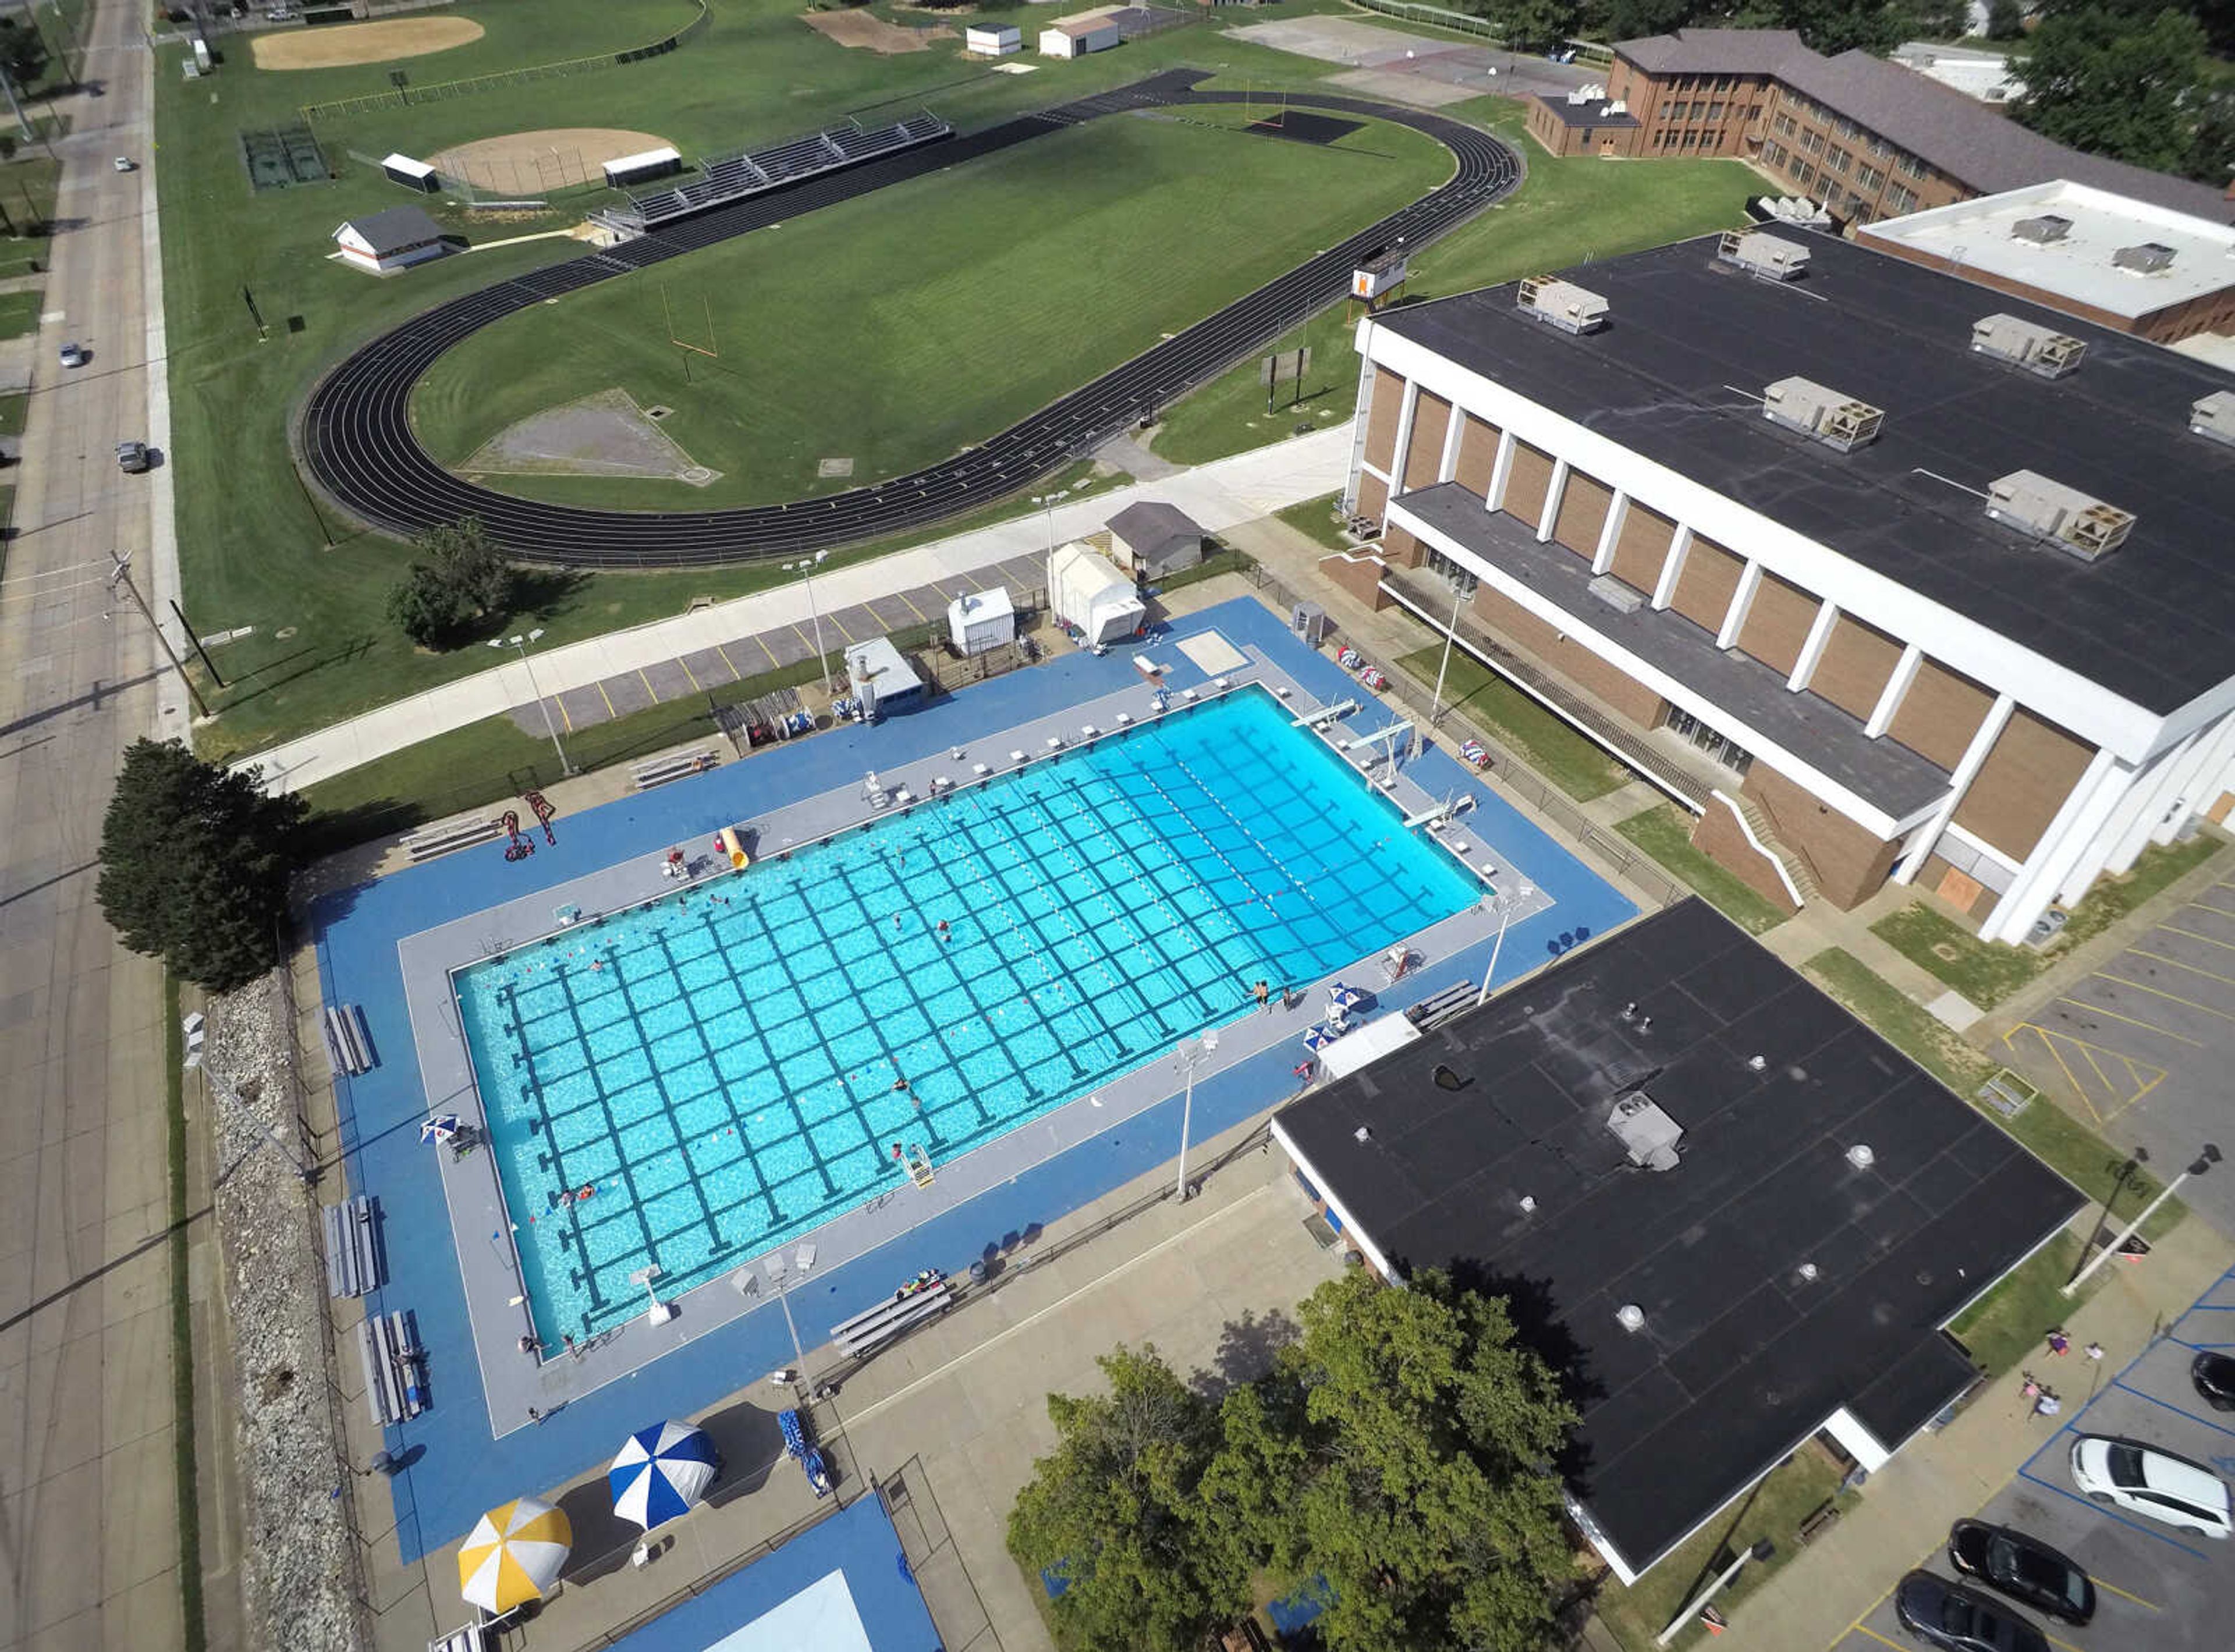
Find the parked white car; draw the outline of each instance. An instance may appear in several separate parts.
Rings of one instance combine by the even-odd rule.
[[[2132,1441],[2094,1435],[2078,1436],[2070,1453],[2071,1477],[2076,1487],[2093,1501],[2165,1523],[2210,1538],[2225,1540],[2235,1533],[2235,1501],[2227,1485],[2208,1470],[2171,1454]]]

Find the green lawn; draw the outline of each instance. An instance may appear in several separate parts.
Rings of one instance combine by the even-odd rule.
[[[1507,681],[1458,649],[1453,648],[1444,679],[1445,702],[1484,727],[1515,750],[1550,782],[1578,800],[1588,800],[1620,788],[1629,775],[1602,750]],[[1444,655],[1444,648],[1437,644],[1399,658],[1397,664],[1432,690]]]
[[[2069,1232],[2060,1232],[2051,1242],[2020,1265],[1950,1324],[1950,1329],[1991,1378],[2018,1369],[2031,1358],[2046,1355],[2046,1337],[2102,1283],[2101,1269],[2070,1297],[2061,1289],[2081,1263],[2081,1242]]]
[[[1548,157],[1521,137],[1515,107],[1504,99],[1485,99],[1444,110],[1492,126],[1525,153],[1530,174],[1519,192],[1415,256],[1401,302],[1414,303],[1662,244],[1739,223],[1747,195],[1759,191],[1759,179],[1737,161],[1559,160]],[[1313,354],[1300,408],[1268,416],[1255,362],[1237,367],[1168,411],[1153,443],[1157,453],[1180,462],[1197,463],[1228,456],[1288,434],[1301,421],[1321,425],[1349,417],[1354,408],[1359,370],[1353,320],[1338,306],[1290,333],[1277,348],[1310,347]]]
[[[43,293],[36,290],[0,293],[0,339],[10,339],[27,336],[36,331],[43,305]]]
[[[49,238],[43,229],[55,213],[59,164],[42,154],[23,157],[0,165],[0,276],[17,276],[46,266]]]
[[[1991,1008],[2020,990],[2084,941],[2101,934],[2221,850],[2225,841],[2207,831],[2185,842],[2147,848],[2124,877],[2101,879],[2074,908],[2067,924],[2049,946],[2040,949],[1982,941],[1971,930],[1922,901],[1889,915],[1872,926],[1875,934],[1980,1007]]]
[[[29,398],[28,391],[0,396],[0,436],[18,436],[23,433]]]
[[[672,406],[660,429],[723,478],[705,488],[674,482],[489,475],[489,485],[546,499],[688,509],[801,498],[902,474],[981,440],[1300,262],[1318,246],[1416,200],[1449,169],[1441,146],[1405,128],[1370,122],[1327,148],[1240,132],[1240,112],[1209,111],[1203,119],[1117,119],[1079,127],[536,306],[473,336],[440,359],[414,393],[414,424],[435,456],[459,469],[488,439],[528,415],[617,385],[643,405]],[[669,316],[678,336],[719,349],[717,361],[686,355],[670,342]],[[851,458],[851,477],[817,480],[818,460]],[[1138,255],[1152,247],[1154,278],[1146,279]]]
[[[1282,508],[1275,513],[1278,519],[1330,551],[1340,552],[1358,548],[1342,529],[1340,513],[1342,495],[1340,490]]]
[[[1797,1537],[1800,1524],[1828,1501],[1838,1496],[1843,1506],[1854,1501],[1855,1493],[1838,1496],[1842,1471],[1827,1452],[1811,1440],[1732,1508],[1720,1511],[1705,1527],[1663,1558],[1636,1584],[1626,1589],[1609,1577],[1595,1603],[1601,1622],[1614,1634],[1626,1652],[1655,1652],[1655,1637],[1694,1593],[1736,1553],[1765,1538],[1776,1545],[1773,1558],[1746,1566],[1716,1600],[1727,1611],[1766,1583],[1802,1549]],[[1696,1621],[1670,1642],[1678,1648],[1714,1643]]]
[[[1756,893],[1726,868],[1693,846],[1689,840],[1694,818],[1671,803],[1660,803],[1617,823],[1617,829],[1672,874],[1683,881],[1750,934],[1760,934],[1784,921],[1789,914]]]

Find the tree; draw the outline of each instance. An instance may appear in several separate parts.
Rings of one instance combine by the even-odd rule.
[[[444,647],[460,640],[473,623],[500,620],[509,611],[516,593],[517,574],[500,547],[488,540],[478,518],[467,516],[455,525],[434,528],[413,543],[426,559],[411,563],[403,581],[390,590],[388,613],[413,640],[427,647]]]
[[[2220,86],[2200,97],[2195,108],[2195,129],[2192,149],[2182,168],[2186,176],[2224,189],[2235,172],[2235,88]]]
[[[43,73],[49,57],[43,41],[35,29],[10,19],[0,19],[0,67],[20,93],[25,90]]]
[[[202,762],[179,742],[139,739],[127,749],[103,824],[96,895],[105,916],[129,950],[162,958],[174,974],[220,993],[243,986],[278,962],[279,922],[285,914],[288,881],[300,862],[305,804],[296,795],[266,796],[255,770],[237,773]]]
[[[1517,1343],[1503,1301],[1455,1289],[1443,1276],[1425,1271],[1406,1289],[1386,1288],[1356,1271],[1323,1286],[1301,1306],[1301,1336],[1278,1355],[1274,1374],[1253,1392],[1230,1393],[1222,1413],[1222,1449],[1204,1476],[1206,1547],[1231,1557],[1250,1553],[1281,1577],[1325,1579],[1327,1604],[1319,1627],[1333,1652],[1381,1652],[1394,1647],[1455,1647],[1519,1652],[1549,1644],[1557,1597],[1571,1568],[1562,1530],[1562,1493],[1550,1466],[1576,1417],[1542,1359]]]
[[[1098,1361],[1111,1386],[1107,1398],[1048,1397],[1059,1441],[1052,1455],[1040,1459],[1010,1515],[1006,1541],[1013,1556],[1031,1572],[1050,1570],[1068,1585],[1052,1606],[1070,1645],[1104,1652],[1194,1652],[1215,1622],[1239,1616],[1248,1607],[1247,1573],[1222,1564],[1228,1551],[1198,1543],[1197,1485],[1217,1442],[1216,1416],[1209,1403],[1188,1387],[1150,1346],[1136,1352],[1122,1347]]]
[[[2194,153],[2204,75],[2205,33],[2193,17],[2169,9],[2144,18],[2101,3],[2059,8],[2046,14],[2015,57],[2027,91],[2012,107],[2018,119],[2044,134],[2075,148],[2160,171],[2180,168]]]
[[[2021,40],[2024,35],[2025,10],[2020,0],[1990,0],[1987,14],[1986,38],[1997,43]]]
[[[1576,0],[1468,0],[1465,8],[1491,21],[1505,44],[1517,49],[1549,49],[1556,47],[1576,29],[1580,11]]]

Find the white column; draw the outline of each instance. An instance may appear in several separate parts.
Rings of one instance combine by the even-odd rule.
[[[1451,404],[1444,447],[1437,474],[1439,482],[1447,482],[1455,479],[1462,436],[1468,416],[1455,399]]]
[[[1408,378],[1406,382],[1401,402],[1399,417],[1387,474],[1389,496],[1393,499],[1402,488],[1402,480],[1409,463],[1409,451],[1417,408],[1418,380]]]
[[[2140,784],[2145,795],[2140,809],[2113,846],[2107,859],[2106,869],[2114,875],[2127,871],[2149,841],[2164,812],[2175,796],[2184,762],[2197,738],[2194,734],[2154,764]]]
[[[1692,530],[1687,526],[1679,523],[1675,528],[1652,598],[1651,606],[1655,611],[1664,611],[1671,606],[1693,539]]]
[[[1798,692],[1808,687],[1838,618],[1839,609],[1830,600],[1820,600],[1819,613],[1801,649],[1787,683],[1788,690]]]
[[[2020,942],[2048,905],[2053,893],[2081,855],[2100,823],[2117,806],[2131,781],[2108,749],[2100,749],[2079,783],[2073,788],[2015,882],[1990,912],[1980,932],[1982,940]]]
[[[1360,353],[1360,381],[1354,412],[1351,463],[1347,473],[1342,502],[1346,514],[1354,513],[1357,508],[1377,366],[1363,348]]]
[[[1874,739],[1884,735],[1898,712],[1900,705],[1917,676],[1924,659],[1923,650],[1912,642],[1906,646],[1865,724],[1865,735]]]
[[[1540,543],[1551,541],[1570,470],[1569,461],[1557,457],[1537,525],[1536,537]]]
[[[2218,769],[2225,757],[2228,738],[2235,731],[2235,717],[2231,717],[2199,732],[2174,784],[2173,794],[2151,836],[2160,844],[2170,842],[2190,816],[2201,811],[2211,801],[2203,786],[2204,775]]]
[[[1509,481],[1517,440],[1509,428],[1501,430],[1499,446],[1485,500],[1486,508],[1494,511],[1501,508]]]
[[[1748,560],[1745,565],[1741,576],[1717,634],[1716,646],[1727,650],[1734,646],[1745,622],[1762,578],[1763,569],[1759,561]]]
[[[1595,575],[1604,574],[1611,569],[1627,514],[1629,501],[1627,494],[1618,489],[1613,493],[1605,521],[1593,558],[1593,572]]]
[[[2015,701],[2006,693],[1996,698],[1951,775],[1949,790],[1940,808],[1918,832],[1912,835],[1911,846],[1895,870],[1892,881],[1903,884],[1911,884],[1932,850],[2015,710]]]

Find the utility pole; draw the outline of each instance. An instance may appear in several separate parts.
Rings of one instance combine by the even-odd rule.
[[[200,717],[206,718],[213,714],[131,578],[128,556],[111,551],[115,564],[109,581],[113,589],[121,588],[145,620],[167,659],[190,696]]]

